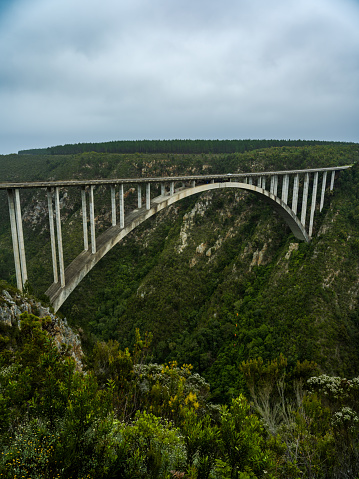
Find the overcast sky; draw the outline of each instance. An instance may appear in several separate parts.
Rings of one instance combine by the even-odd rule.
[[[178,138],[229,139],[238,138],[317,139],[359,142],[359,0],[0,0],[0,154],[15,152],[21,149],[52,146],[58,144],[129,139],[165,139]]]

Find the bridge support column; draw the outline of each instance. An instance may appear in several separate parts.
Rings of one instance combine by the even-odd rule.
[[[313,236],[312,235],[313,227],[314,216],[316,203],[317,190],[318,180],[318,172],[315,172],[314,175],[313,185],[312,198],[309,227],[309,237]]]
[[[257,180],[257,187],[261,188],[262,177],[259,176]]]
[[[252,177],[249,177],[248,184],[252,185],[253,183],[253,181]]]
[[[286,174],[283,176],[282,183],[282,198],[281,196],[282,201],[286,204],[288,203],[288,199],[289,181],[289,176],[290,175]]]
[[[141,209],[142,207],[142,197],[141,184],[139,184],[137,185],[138,195],[138,209]]]
[[[111,203],[112,221],[112,226],[116,226],[116,194],[115,185],[111,185]]]
[[[261,185],[262,189],[266,190],[265,189],[266,187],[266,178],[264,177],[262,177],[262,181]]]
[[[83,229],[84,251],[88,251],[89,244],[88,241],[88,235],[87,218],[87,214],[86,195],[86,191],[85,187],[82,187],[81,190],[82,208],[83,228]]]
[[[292,209],[295,215],[297,215],[298,198],[299,186],[299,176],[297,173],[294,177],[293,191],[292,204]]]
[[[331,177],[330,190],[331,191],[332,191],[334,187],[335,172],[333,169]]]
[[[149,210],[150,208],[150,185],[152,184],[148,183],[146,185],[146,209]]]
[[[271,191],[274,196],[277,196],[278,184],[278,177],[277,175],[273,175],[271,178],[271,184],[273,180],[273,190]]]
[[[195,188],[196,184],[196,181],[194,180],[192,180],[191,185],[192,188]]]
[[[125,225],[124,218],[125,220],[124,207],[124,186],[125,185],[121,184],[119,186],[119,203],[120,221],[120,228],[124,228],[124,223]]]
[[[60,279],[61,287],[65,287],[65,272],[63,254],[62,236],[61,227],[60,207],[59,194],[59,187],[55,187],[55,207],[56,221],[57,233],[58,249],[59,261],[60,275]]]
[[[274,194],[274,186],[275,178],[273,174],[270,178],[270,193],[273,194]]]
[[[309,175],[307,172],[305,175],[303,193],[302,203],[301,214],[301,222],[305,228],[306,218],[307,203],[309,184]]]
[[[321,197],[320,204],[320,212],[322,211],[324,204],[324,200],[326,185],[327,176],[327,172],[326,170],[323,174],[322,183]]]
[[[96,244],[95,229],[94,208],[94,185],[90,185],[89,198],[89,205],[90,223],[91,243],[91,250],[92,254],[96,254]]]
[[[161,196],[165,196],[165,183],[161,183]]]
[[[15,270],[17,283],[17,288],[21,291],[23,290],[23,286],[20,257],[17,227],[16,220],[15,195],[13,190],[9,189],[7,191],[8,196],[9,210],[11,228],[13,248],[14,254]]]
[[[47,188],[47,195],[48,207],[49,221],[50,237],[51,247],[52,259],[53,271],[54,283],[58,283],[58,273],[57,262],[56,243],[55,234],[54,221],[53,208],[52,195],[51,188]]]
[[[21,211],[20,198],[19,189],[15,189],[15,208],[17,228],[19,247],[20,261],[21,267],[22,281],[23,287],[28,279],[27,272],[25,252],[23,233],[22,222],[22,216]]]
[[[170,185],[170,195],[173,195],[175,191],[175,187],[174,182],[171,182]]]

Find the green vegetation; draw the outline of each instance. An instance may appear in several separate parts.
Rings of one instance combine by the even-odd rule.
[[[359,473],[358,406],[359,381],[326,376],[311,376],[317,365],[305,361],[290,369],[284,355],[266,364],[262,359],[243,362],[240,368],[246,379],[253,401],[253,405],[242,395],[232,399],[229,405],[215,406],[208,401],[209,385],[186,364],[179,368],[175,361],[164,366],[146,362],[151,340],[150,336],[142,339],[137,331],[133,351],[121,350],[116,341],[98,343],[88,358],[86,372],[76,371],[69,349],[57,349],[49,333],[50,319],[22,313],[20,331],[2,325],[0,340],[0,408],[2,420],[0,426],[0,476],[6,478],[144,478],[237,479],[274,478],[355,477]],[[12,336],[11,345],[5,340]]]
[[[177,153],[192,154],[213,153],[217,154],[224,153],[241,153],[258,149],[282,146],[289,146],[287,147],[300,146],[327,145],[333,143],[326,141],[286,140],[253,140],[247,139],[245,140],[154,140],[116,141],[97,143],[89,143],[69,144],[39,149],[23,150],[19,151],[19,155],[64,155],[88,152],[107,153]],[[340,145],[346,145],[346,143],[340,143]]]
[[[106,256],[80,284],[60,310],[74,327],[80,329],[87,356],[85,373],[76,371],[68,352],[55,349],[46,331],[46,321],[25,315],[21,333],[1,327],[0,405],[2,418],[2,477],[67,477],[252,478],[256,477],[295,478],[358,477],[358,446],[359,286],[359,145],[332,143],[290,144],[283,142],[234,150],[216,153],[213,145],[198,153],[193,149],[177,153],[158,149],[149,154],[135,146],[135,153],[61,151],[0,157],[1,181],[78,178],[111,178],[276,170],[353,164],[353,168],[339,174],[333,194],[327,191],[324,210],[316,212],[313,241],[299,244],[283,223],[265,203],[239,191],[209,192],[181,201],[140,225]],[[21,193],[30,289],[40,298],[51,281],[50,250],[45,191]],[[61,195],[65,262],[69,263],[81,250],[82,232],[79,192],[65,187]],[[0,236],[0,277],[15,284],[6,198],[2,194]],[[110,225],[110,191],[97,187],[95,201],[98,234]],[[126,188],[126,212],[136,206],[136,195]],[[137,330],[149,332],[142,340]]]

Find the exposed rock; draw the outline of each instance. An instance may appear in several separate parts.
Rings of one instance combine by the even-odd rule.
[[[197,260],[195,257],[191,259],[189,265],[191,268],[195,266],[197,264]]]
[[[290,243],[288,251],[285,256],[285,259],[289,260],[288,259],[290,258],[292,251],[297,250],[298,250],[299,244],[300,243]]]
[[[68,326],[66,318],[62,319],[50,312],[49,308],[44,306],[40,303],[16,293],[12,295],[5,289],[0,295],[0,321],[11,327],[20,327],[20,315],[25,312],[36,315],[41,318],[48,317],[52,320],[49,331],[55,342],[56,346],[60,349],[62,345],[71,346],[71,354],[75,361],[77,370],[81,370],[83,366],[82,361],[83,354],[80,340],[78,335],[74,333],[72,329]]]
[[[183,222],[180,233],[180,243],[176,248],[178,253],[181,253],[188,245],[187,238],[188,240],[188,232],[194,224],[195,216],[198,215],[203,217],[209,204],[209,197],[204,197],[199,201],[197,202],[192,210],[188,213],[183,216]]]
[[[265,243],[261,251],[258,250],[258,249],[253,253],[253,257],[250,266],[250,271],[253,266],[259,266],[263,264],[265,264],[264,259],[264,255],[267,249],[267,243]]]
[[[205,244],[207,243],[201,243],[201,244],[197,246],[196,251],[197,254],[203,254],[205,251],[207,245]]]

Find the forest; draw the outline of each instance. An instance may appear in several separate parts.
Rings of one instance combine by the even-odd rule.
[[[309,146],[330,144],[332,143],[327,141],[303,140],[252,140],[249,139],[245,140],[145,140],[123,141],[114,141],[98,143],[89,143],[69,144],[39,149],[22,150],[18,152],[21,155],[27,154],[37,155],[41,154],[48,155],[62,155],[82,153],[86,152],[109,153],[149,153],[204,154],[213,153],[218,154],[241,153],[258,149],[287,146]]]
[[[138,227],[108,254],[80,284],[60,310],[80,337],[85,353],[80,371],[72,359],[70,346],[59,349],[54,343],[50,318],[40,318],[37,311],[22,313],[20,329],[0,323],[0,372],[1,444],[0,477],[63,478],[243,478],[359,478],[358,412],[359,320],[359,145],[318,142],[278,142],[218,153],[210,149],[185,151],[123,152],[74,150],[13,155],[0,156],[1,181],[80,178],[116,178],[211,173],[229,173],[353,165],[339,175],[333,192],[327,191],[324,209],[316,212],[312,242],[299,244],[279,217],[264,203],[241,191],[206,192],[173,205]],[[45,289],[52,282],[45,192],[25,192],[21,196],[29,279],[26,294],[38,296],[46,305]],[[62,214],[65,262],[70,262],[81,250],[81,205],[78,191],[62,189]],[[6,198],[1,196],[0,255],[1,289],[16,294]],[[109,191],[98,187],[95,196],[97,233],[109,227]],[[125,207],[130,212],[136,199],[128,185]]]

